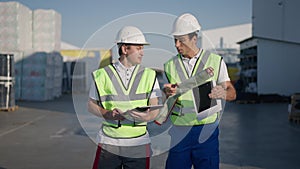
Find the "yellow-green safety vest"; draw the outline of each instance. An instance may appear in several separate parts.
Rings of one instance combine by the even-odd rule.
[[[201,125],[213,123],[217,120],[218,116],[218,112],[199,121],[197,118],[197,112],[195,114],[193,94],[191,90],[179,97],[173,109],[170,117],[173,124],[180,126],[188,126]],[[165,73],[168,80],[171,84],[180,83],[189,78],[189,76],[186,70],[181,57],[180,54],[178,54],[165,63],[164,66]],[[197,73],[211,66],[214,70],[214,76],[206,81],[210,81],[214,80],[217,81],[219,74],[222,57],[218,55],[203,50],[198,59],[193,69],[191,76],[193,76]],[[191,112],[182,114],[181,112]]]
[[[112,110],[115,108],[125,111],[138,107],[143,106],[147,106],[149,103],[149,98],[154,86],[156,77],[156,73],[154,70],[138,65],[135,68],[130,79],[128,87],[129,88],[125,87],[113,65],[109,65],[105,67],[97,70],[93,72],[93,76],[101,103],[104,109],[108,110]],[[102,129],[104,133],[108,136],[115,138],[132,138],[141,136],[146,133],[146,122],[136,122],[128,120],[119,121],[117,120],[106,120],[106,118],[103,122]]]

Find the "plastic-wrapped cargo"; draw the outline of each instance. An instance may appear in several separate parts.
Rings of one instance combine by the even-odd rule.
[[[53,83],[54,81],[53,88],[54,92],[53,90],[54,97],[58,97],[61,96],[62,92],[62,87],[63,71],[63,59],[60,53],[58,52],[52,52],[51,55],[53,55],[54,62],[54,66]]]
[[[22,88],[22,100],[33,101],[42,101],[51,100],[53,99],[52,95],[52,91],[54,90],[50,89],[46,89],[43,87],[35,87],[35,89],[34,90],[29,88]]]
[[[35,52],[33,53],[29,52],[24,55],[23,62],[23,77],[27,76],[36,77],[42,77],[40,76],[48,77],[52,77],[54,72],[54,62],[52,56],[45,52]]]
[[[22,65],[22,78],[21,99],[23,100],[40,101],[51,100],[57,97],[61,96],[62,80],[62,70],[63,64],[61,55],[56,53],[36,52],[28,53],[24,54]]]
[[[51,54],[53,57],[54,67],[55,65],[54,73],[54,77],[60,77],[62,76],[63,68],[63,59],[60,53],[58,52],[52,52]]]
[[[32,65],[36,66],[36,64],[50,65],[54,65],[54,61],[52,57],[48,53],[44,52],[37,52],[27,51],[29,52],[25,52],[25,54],[23,58],[23,64],[26,65]]]
[[[3,51],[21,51],[25,50],[32,49],[32,11],[27,7],[17,2],[0,2],[0,43],[0,50]]]
[[[33,11],[33,50],[36,51],[40,51],[49,52],[58,51],[60,50],[61,36],[61,15],[57,12],[54,10],[52,10],[38,9]]]
[[[46,52],[37,52],[27,51],[24,55],[22,63],[22,76],[21,99],[24,100],[31,100],[38,101],[51,100],[51,93],[47,90],[51,88],[52,88],[52,77],[51,79],[52,73],[53,61]]]
[[[50,100],[61,95],[62,89],[62,71],[63,67],[62,56],[57,52],[53,51],[60,51],[61,25],[61,15],[53,10],[46,10],[40,9],[32,11],[27,7],[17,2],[0,2],[0,52],[11,53],[15,56],[15,96],[17,100],[38,100],[36,101]]]

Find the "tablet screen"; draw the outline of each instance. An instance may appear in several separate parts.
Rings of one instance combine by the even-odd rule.
[[[215,86],[214,85],[211,81],[197,87],[193,88],[193,92],[195,100],[195,106],[196,112],[200,113],[201,112],[210,108],[217,105],[217,103],[216,99],[212,99],[208,97],[209,93],[211,93],[211,89]]]

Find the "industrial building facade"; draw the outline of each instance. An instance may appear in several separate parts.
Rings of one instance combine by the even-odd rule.
[[[259,95],[266,94],[277,94],[287,96],[300,92],[300,42],[300,22],[298,22],[296,16],[300,16],[300,12],[298,9],[300,6],[300,1],[294,0],[271,0],[267,1],[253,0],[252,25],[252,37],[243,40],[239,42],[240,46],[240,60],[241,70],[240,79],[243,85],[242,90],[243,92],[254,93]]]

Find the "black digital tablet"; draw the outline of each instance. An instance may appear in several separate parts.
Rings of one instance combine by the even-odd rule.
[[[193,88],[193,93],[195,102],[194,103],[195,111],[197,112],[198,120],[202,119],[212,114],[221,110],[222,110],[221,101],[220,99],[213,99],[209,98],[209,94],[210,94],[213,87],[217,85],[216,84],[215,81],[209,81],[204,84],[197,87]]]
[[[150,111],[162,108],[164,106],[162,105],[149,105],[151,106],[146,106],[138,107],[134,108],[138,111],[143,112],[148,110],[149,108],[150,110]]]

